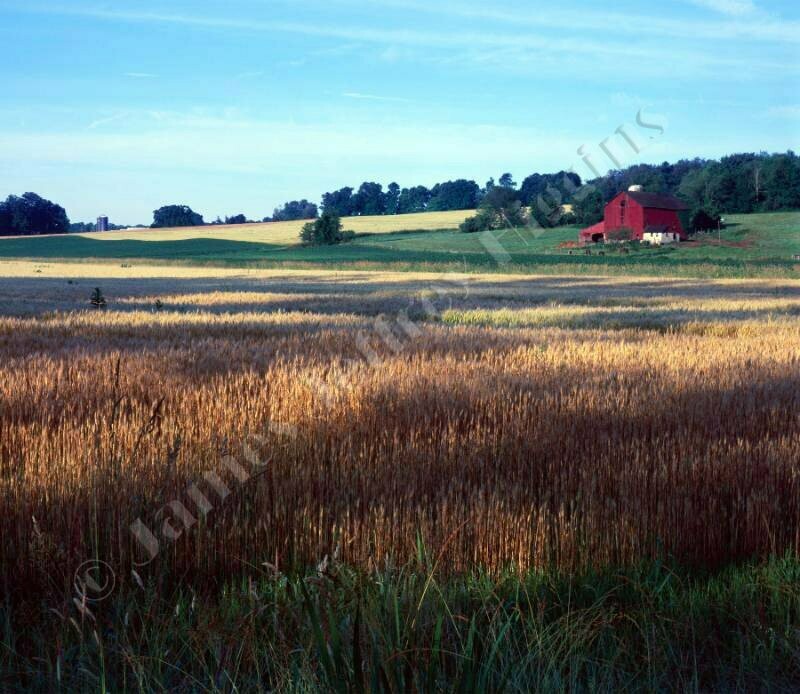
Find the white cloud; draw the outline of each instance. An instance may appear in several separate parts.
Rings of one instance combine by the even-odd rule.
[[[139,72],[125,72],[124,76],[135,79],[148,79],[157,77],[157,75],[151,73]]]

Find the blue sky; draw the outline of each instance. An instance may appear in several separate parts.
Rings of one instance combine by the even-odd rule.
[[[187,203],[209,219],[241,212],[260,219],[285,200],[306,197],[316,202],[323,191],[368,180],[414,185],[467,176],[480,182],[509,170],[520,180],[529,173],[572,168],[583,177],[615,166],[600,144],[622,165],[746,151],[798,149],[800,141],[800,3],[729,0],[663,0],[657,3],[619,1],[609,10],[594,2],[492,4],[481,0],[422,2],[415,0],[323,0],[131,2],[0,0],[0,196],[32,190],[63,204],[74,222],[106,213],[117,223],[150,223],[153,209],[167,203]],[[635,144],[637,152],[616,132],[620,125]]]

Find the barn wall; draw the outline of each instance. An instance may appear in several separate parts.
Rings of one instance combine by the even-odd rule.
[[[686,235],[677,212],[672,210],[664,210],[651,208],[644,211],[645,222],[643,226],[658,225],[665,225],[669,226],[671,231],[677,231],[681,237],[685,239]]]
[[[641,239],[645,224],[645,210],[637,203],[624,194],[621,194],[609,203],[605,211],[605,222],[607,231],[611,231],[622,228],[628,228],[633,230],[635,238]],[[625,206],[622,205],[624,200]]]

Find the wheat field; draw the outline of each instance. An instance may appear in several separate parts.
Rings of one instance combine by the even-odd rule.
[[[625,566],[665,551],[687,564],[717,567],[738,560],[796,551],[800,542],[800,284],[780,281],[712,282],[564,278],[464,277],[306,273],[189,277],[155,268],[151,278],[10,278],[0,283],[0,301],[7,315],[0,320],[0,535],[3,547],[0,580],[40,596],[68,589],[76,566],[98,556],[127,576],[145,558],[146,568],[207,589],[223,578],[257,573],[265,563],[283,570],[319,562],[327,555],[364,568],[407,562],[421,538],[451,571]],[[140,519],[159,543],[155,557],[130,529]],[[109,301],[106,310],[86,309],[90,286],[99,284]],[[209,472],[225,483],[225,494],[207,480]]]
[[[258,223],[236,225],[218,225],[198,227],[167,228],[149,229],[133,228],[125,230],[74,235],[98,241],[179,241],[191,239],[215,239],[270,244],[289,245],[298,244],[300,231],[307,220],[299,221]],[[443,211],[403,215],[362,216],[342,218],[343,228],[361,234],[382,234],[408,230],[420,231],[450,229],[456,229],[474,211]]]

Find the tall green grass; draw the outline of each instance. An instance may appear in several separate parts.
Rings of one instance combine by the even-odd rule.
[[[696,575],[658,561],[620,572],[606,571],[573,577],[552,572],[491,576],[477,572],[439,582],[436,562],[420,545],[417,560],[407,567],[361,572],[332,561],[303,576],[287,576],[265,568],[262,580],[221,587],[217,594],[199,595],[179,589],[169,592],[156,582],[141,587],[131,580],[113,602],[92,606],[84,615],[33,607],[24,612],[5,606],[0,617],[3,629],[0,657],[0,688],[7,692],[156,691],[211,692],[290,691],[376,692],[749,691],[790,691],[800,680],[800,563],[794,557],[730,569],[716,575]]]

